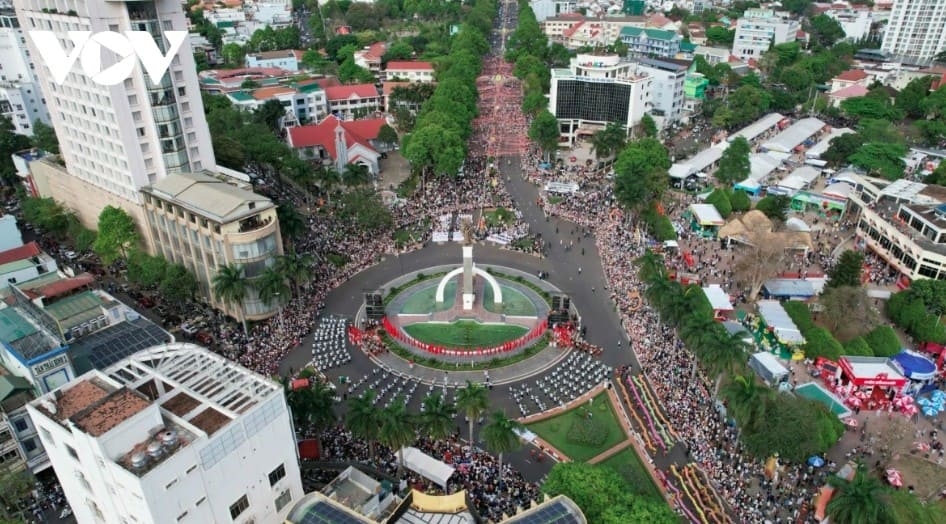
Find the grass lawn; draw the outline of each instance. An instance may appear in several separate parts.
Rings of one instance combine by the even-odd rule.
[[[508,324],[483,324],[470,320],[461,320],[449,324],[439,323],[417,323],[404,326],[403,330],[416,339],[421,341],[446,347],[471,349],[494,346],[521,337],[526,333],[527,329],[521,326]]]
[[[599,466],[611,467],[627,480],[629,486],[632,487],[637,495],[660,499],[662,496],[636,452],[634,447],[632,446],[623,450],[599,463]]]
[[[606,393],[601,393],[596,397],[590,408],[593,417],[587,419],[588,404],[581,405],[557,416],[528,425],[529,429],[576,462],[584,462],[613,447],[627,438],[617,419]]]
[[[435,284],[415,292],[402,303],[400,313],[405,314],[424,314],[448,310],[454,305],[457,289],[457,278],[453,278],[445,285],[444,302],[440,303],[435,302],[437,284],[440,284],[438,279]]]
[[[485,211],[483,217],[488,226],[495,227],[507,224],[511,224],[515,219],[515,215],[510,211],[501,207],[494,209]]]
[[[534,316],[537,314],[535,306],[527,296],[517,289],[500,284],[500,288],[503,296],[503,303],[499,305],[493,304],[494,297],[492,286],[488,285],[484,286],[483,306],[487,311],[515,316]]]

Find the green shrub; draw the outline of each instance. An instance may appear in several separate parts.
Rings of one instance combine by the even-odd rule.
[[[729,196],[726,190],[721,188],[717,188],[706,198],[705,203],[713,205],[724,219],[731,215],[733,209],[730,203]]]
[[[843,352],[843,347],[831,334],[827,329],[819,327],[815,327],[802,333],[806,340],[806,342],[803,348],[806,357],[811,358],[823,357],[832,360],[837,360]]]
[[[677,234],[670,219],[666,216],[658,214],[650,224],[651,232],[657,241],[677,240]]]
[[[863,337],[857,337],[847,342],[844,346],[844,355],[859,356],[873,356],[874,353],[871,347]]]
[[[865,335],[864,339],[871,349],[874,356],[883,357],[889,357],[895,355],[901,351],[901,344],[896,332],[889,326],[883,325],[877,327]]]
[[[740,190],[736,190],[731,193],[730,200],[731,207],[734,212],[743,212],[748,211],[751,207],[751,200],[746,192]]]
[[[812,319],[808,305],[803,302],[797,301],[786,301],[781,304],[791,319],[803,334],[807,331],[816,327]]]

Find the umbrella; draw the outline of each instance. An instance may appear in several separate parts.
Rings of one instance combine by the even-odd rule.
[[[821,456],[814,455],[814,456],[809,457],[807,463],[811,466],[817,468],[824,466],[825,460]]]
[[[931,405],[931,403],[929,399],[925,398],[919,398],[916,403],[921,406],[927,406]]]
[[[856,418],[848,418],[843,421],[845,425],[849,426],[850,427],[857,427],[859,423]]]
[[[917,450],[925,452],[930,450],[930,446],[928,443],[920,441],[916,441],[918,442],[914,442],[914,446]]]
[[[918,408],[914,405],[913,404],[909,404],[903,407],[903,413],[908,416],[912,416],[918,412]]]
[[[860,399],[865,400],[870,396],[863,390],[859,390],[854,393],[854,396]]]
[[[896,487],[902,487],[902,478],[901,473],[897,470],[893,469],[889,469],[886,471],[887,475],[887,479],[890,484]]]
[[[927,416],[932,417],[936,416],[939,412],[939,411],[934,408],[928,406],[923,408],[923,414]]]
[[[935,400],[942,400],[946,399],[946,393],[941,390],[936,390],[931,394],[931,398]]]
[[[851,397],[847,399],[848,404],[849,404],[853,407],[860,407],[862,404],[862,400],[856,397]]]

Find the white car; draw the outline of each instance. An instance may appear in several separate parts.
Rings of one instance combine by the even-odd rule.
[[[75,260],[79,257],[78,256],[75,252],[70,250],[65,252],[64,255],[66,259],[71,261]]]

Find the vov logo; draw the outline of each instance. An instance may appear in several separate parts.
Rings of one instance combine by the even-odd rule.
[[[159,83],[169,67],[171,62],[187,38],[187,31],[164,31],[164,35],[169,45],[168,53],[164,56],[154,40],[154,36],[146,31],[126,31],[122,33],[108,31],[95,33],[88,31],[69,31],[68,35],[74,46],[72,53],[67,55],[55,33],[51,31],[33,30],[28,33],[50,71],[54,82],[61,85],[78,60],[81,64],[82,70],[93,82],[106,86],[116,85],[129,78],[134,69],[137,57],[154,84]],[[118,57],[118,62],[102,70],[102,48],[108,49]]]

